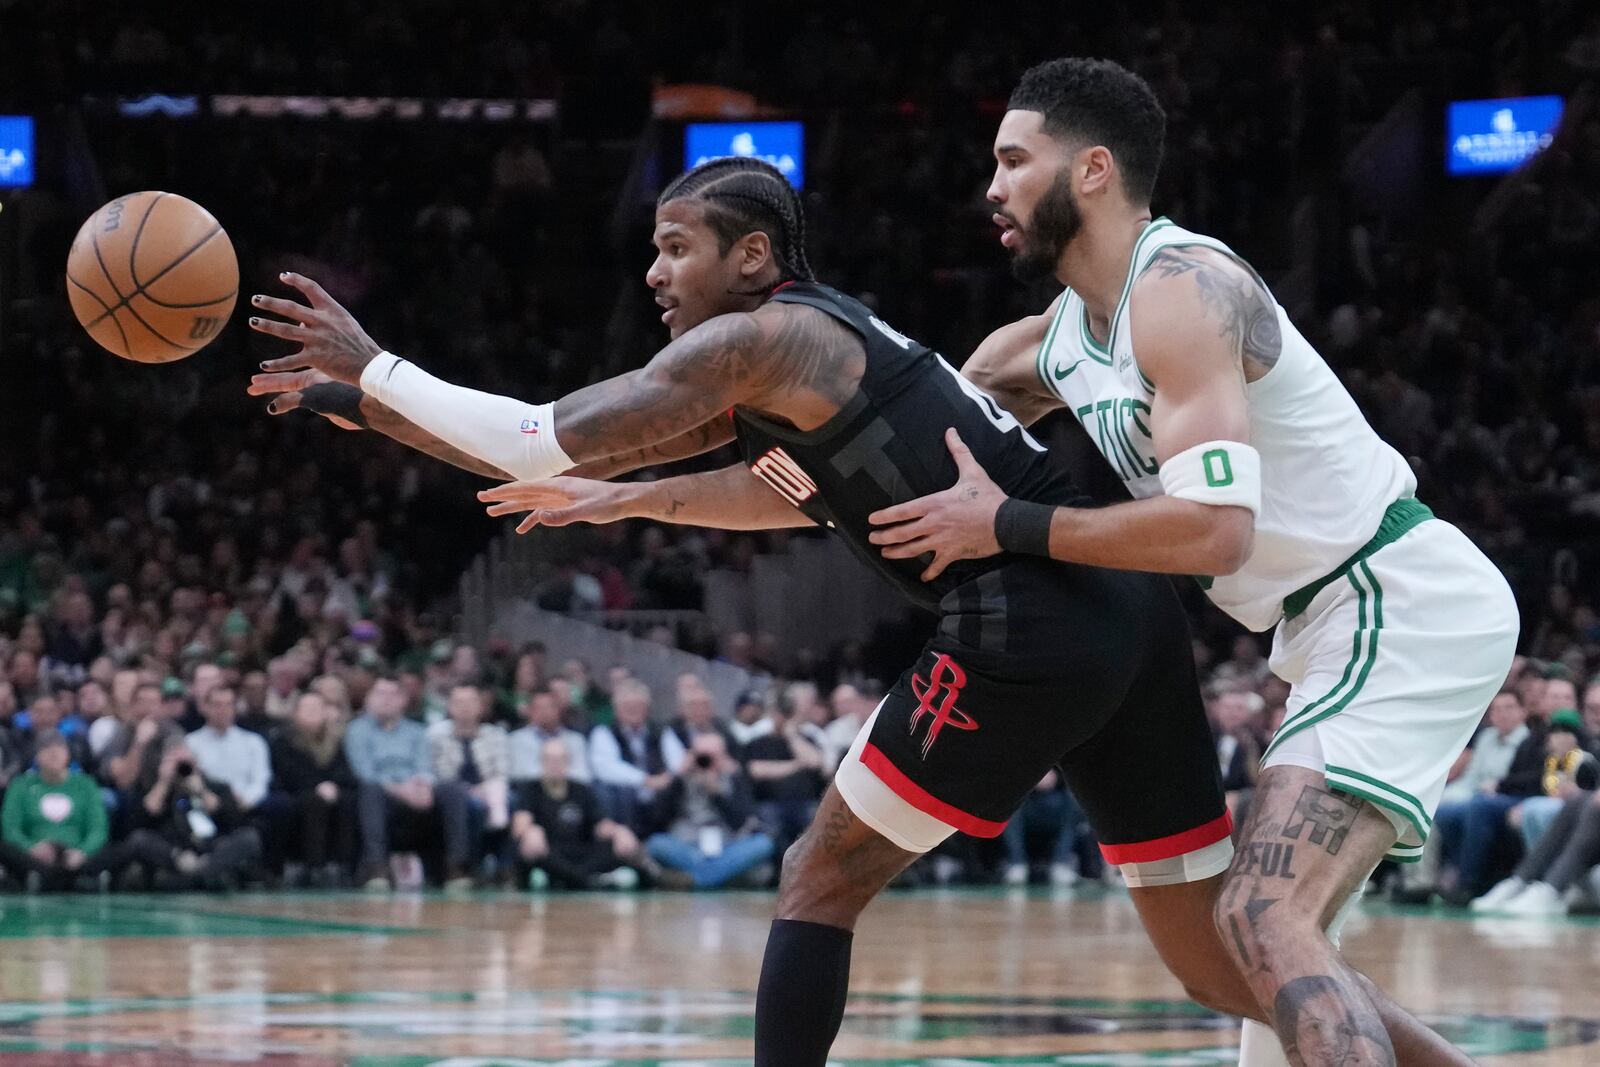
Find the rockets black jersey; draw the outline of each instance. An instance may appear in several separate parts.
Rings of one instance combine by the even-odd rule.
[[[873,529],[867,516],[883,508],[950,488],[959,474],[944,440],[945,430],[953,426],[992,479],[1010,496],[1056,505],[1083,503],[1086,498],[1047,459],[1044,448],[1006,411],[927,347],[896,332],[855,299],[818,283],[794,282],[777,290],[773,302],[803,304],[829,314],[859,334],[865,349],[865,368],[856,395],[823,425],[806,433],[738,407],[734,413],[739,446],[753,472],[810,518],[840,534],[859,556],[919,605],[938,611],[942,599],[983,575],[1023,562],[1024,558],[1005,554],[955,563],[931,583],[919,578],[927,560],[886,560],[868,538]],[[1031,558],[1029,570],[1045,561]]]

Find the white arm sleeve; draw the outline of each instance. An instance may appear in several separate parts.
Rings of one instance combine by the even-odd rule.
[[[453,385],[386,351],[368,363],[361,376],[360,389],[430,434],[522,480],[539,480],[561,474],[575,465],[557,442],[552,404],[534,405],[511,398]]]

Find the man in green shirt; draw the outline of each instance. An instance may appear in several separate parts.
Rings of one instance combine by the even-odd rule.
[[[70,751],[65,737],[51,730],[36,738],[35,768],[12,781],[0,809],[0,865],[23,878],[30,889],[70,887],[80,876],[97,877],[108,883],[111,872],[133,860],[124,846],[107,846],[107,814],[99,786],[91,775],[70,769]]]

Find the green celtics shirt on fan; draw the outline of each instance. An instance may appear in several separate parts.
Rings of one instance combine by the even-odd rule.
[[[1519,627],[1515,602],[1501,573],[1466,537],[1415,498],[1416,478],[1403,457],[1379,438],[1328,365],[1275,304],[1282,338],[1281,356],[1263,376],[1246,385],[1250,442],[1261,458],[1261,499],[1251,557],[1236,574],[1199,580],[1216,605],[1251,630],[1276,629],[1270,666],[1293,687],[1285,720],[1264,753],[1262,765],[1291,764],[1322,771],[1333,788],[1366,798],[1384,810],[1400,833],[1392,858],[1419,859],[1451,763],[1468,741],[1510,665]],[[1083,301],[1069,289],[1063,294],[1037,358],[1038,375],[1074,414],[1136,499],[1162,493],[1149,422],[1157,387],[1141,372],[1133,347],[1130,296],[1135,281],[1163,248],[1199,246],[1245,262],[1223,243],[1157,217],[1141,234],[1104,344],[1092,334]],[[1214,487],[1228,484],[1234,473],[1225,447],[1205,455],[1205,477]]]

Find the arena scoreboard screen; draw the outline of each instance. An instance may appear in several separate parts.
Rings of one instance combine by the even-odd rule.
[[[34,180],[34,120],[27,116],[0,115],[0,188],[25,188],[31,186]]]
[[[692,167],[712,159],[731,156],[753,157],[762,159],[776,166],[796,189],[803,188],[804,172],[804,125],[797,121],[762,121],[754,122],[691,123],[685,126],[685,167]]]
[[[1447,116],[1447,171],[1452,177],[1500,174],[1516,169],[1550,144],[1562,115],[1563,101],[1558,95],[1453,102],[1449,105]]]

